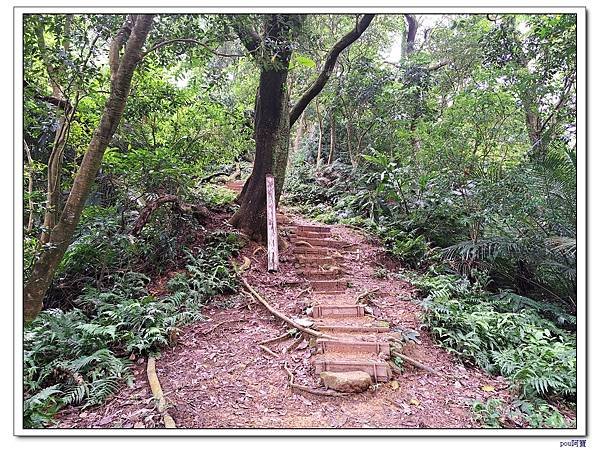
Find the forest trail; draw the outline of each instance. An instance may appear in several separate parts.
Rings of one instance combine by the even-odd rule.
[[[330,347],[326,340],[309,341],[291,336],[266,344],[272,354],[259,347],[260,343],[280,336],[290,328],[243,292],[215,297],[204,309],[205,321],[193,323],[183,328],[174,347],[163,351],[157,362],[157,371],[171,414],[179,428],[461,428],[478,427],[471,412],[471,403],[494,397],[508,402],[511,395],[503,377],[493,377],[477,367],[467,367],[450,354],[435,345],[427,331],[419,331],[418,342],[405,343],[402,353],[442,373],[442,377],[405,364],[402,374],[390,372],[386,361],[386,349],[368,347],[359,352],[356,341],[383,342],[382,337],[420,330],[420,306],[411,301],[416,294],[410,284],[390,274],[397,269],[378,242],[359,231],[343,226],[310,223],[302,217],[288,213],[279,216],[281,243],[279,273],[268,273],[266,250],[253,242],[242,250],[238,263],[246,256],[252,264],[244,273],[245,278],[272,305],[289,317],[313,321],[313,329],[343,337],[351,344],[343,348]],[[146,376],[146,358],[138,358],[134,363],[135,380],[132,387],[125,387],[104,405],[85,411],[70,406],[59,413],[56,426],[62,428],[155,428],[164,426],[152,396]],[[343,397],[329,397],[290,389],[284,364],[293,373],[295,383],[323,391],[317,372],[326,369],[341,370],[338,364],[345,363],[377,375],[377,383],[367,391]],[[321,257],[331,267],[329,276],[318,268]],[[355,317],[331,317],[348,314],[350,309]],[[362,305],[356,305],[357,298],[362,297]]]

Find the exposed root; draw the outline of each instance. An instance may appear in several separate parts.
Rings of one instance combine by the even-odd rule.
[[[314,248],[314,246],[308,242],[306,241],[304,241],[300,240],[302,241],[297,241],[296,240],[295,245],[303,245],[307,246],[311,248]]]
[[[396,350],[392,349],[391,355],[399,358],[415,367],[419,368],[442,378],[446,378],[446,375],[443,374],[407,356],[400,353]]]
[[[266,254],[267,250],[264,247],[260,246],[256,248],[252,253],[253,256],[256,256],[257,253],[261,251],[265,252]]]
[[[335,339],[335,337],[327,335],[311,329],[302,326],[298,324],[284,314],[279,311],[272,306],[248,283],[246,279],[240,276],[242,283],[248,291],[257,300],[274,315],[282,320],[286,323],[306,334],[320,338],[324,338]]]
[[[206,335],[211,333],[219,327],[226,324],[239,322],[246,321],[246,319],[235,319],[233,320],[223,321],[219,323],[210,329],[201,333],[202,335]]]
[[[267,347],[263,345],[258,345],[259,348],[274,357],[279,358],[279,355]]]
[[[368,290],[358,295],[355,302],[357,304],[364,298],[370,295],[379,291],[380,289],[379,287],[374,289]]]
[[[288,339],[292,337],[292,333],[287,332],[283,334],[274,338],[269,339],[259,342],[259,345],[264,345],[282,341]]]
[[[303,290],[298,293],[295,298],[297,299],[301,297],[303,294],[310,293],[311,288],[307,288]]]
[[[173,419],[167,411],[167,404],[159,381],[156,372],[156,362],[154,357],[149,357],[147,364],[147,375],[150,387],[155,400],[157,401],[158,410],[161,414],[166,428],[177,428]]]
[[[284,370],[288,373],[288,385],[292,390],[295,389],[316,395],[336,397],[341,397],[348,396],[348,393],[343,393],[332,390],[321,390],[312,388],[294,383],[294,376],[287,366],[287,361],[285,361],[283,365]]]

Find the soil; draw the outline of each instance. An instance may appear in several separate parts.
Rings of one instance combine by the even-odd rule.
[[[351,275],[352,283],[347,293],[356,296],[368,290],[379,289],[373,297],[373,316],[385,318],[393,331],[414,330],[419,332],[419,343],[407,343],[402,350],[405,354],[445,375],[438,376],[405,364],[402,374],[395,374],[390,382],[377,384],[366,392],[345,397],[331,397],[290,390],[283,365],[285,361],[295,376],[295,383],[320,389],[319,380],[310,361],[315,350],[309,341],[298,342],[293,338],[265,345],[279,356],[274,356],[258,347],[259,342],[282,335],[290,328],[242,291],[235,295],[215,297],[203,312],[205,320],[194,323],[182,329],[174,346],[164,350],[157,360],[157,373],[169,406],[169,412],[179,428],[450,428],[480,427],[471,413],[472,402],[496,398],[508,403],[514,398],[503,377],[493,377],[479,368],[465,366],[457,358],[436,346],[427,330],[421,328],[421,308],[415,300],[417,296],[411,283],[381,268],[396,269],[395,263],[387,258],[380,243],[359,231],[334,224],[331,229],[333,237],[355,245],[345,260],[345,267]],[[75,407],[62,410],[56,418],[56,428],[159,428],[164,426],[147,382],[145,358],[134,358],[134,385],[123,389],[102,406],[85,410]],[[244,274],[249,283],[270,303],[289,317],[300,317],[311,299],[308,283],[298,275],[288,233],[281,227],[280,272],[268,274],[265,248],[251,242],[245,246],[235,264],[241,264],[244,256],[250,258],[252,265]],[[153,281],[152,291],[161,293],[168,279],[177,272],[172,271]],[[310,224],[303,217],[287,215],[296,224]],[[228,227],[222,217],[218,217],[220,228]]]

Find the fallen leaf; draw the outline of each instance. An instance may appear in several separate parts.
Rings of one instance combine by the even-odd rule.
[[[414,399],[411,399],[409,403],[412,405],[418,406],[420,405],[420,401],[418,399],[412,398]]]
[[[397,390],[399,389],[399,385],[398,381],[394,380],[392,382],[391,380],[390,386],[393,390]]]
[[[495,388],[493,386],[489,385],[485,385],[481,387],[481,391],[482,390],[486,392],[490,392],[495,391]]]

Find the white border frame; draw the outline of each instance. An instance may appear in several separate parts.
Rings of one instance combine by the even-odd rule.
[[[449,7],[396,7],[380,6],[374,7],[312,6],[313,2],[304,7],[268,6],[262,7],[250,6],[246,7],[230,6],[231,2],[223,1],[221,6],[194,7],[184,6],[163,7],[145,6],[124,7],[120,6],[86,7],[69,6],[57,7],[15,6],[13,16],[14,59],[13,100],[14,113],[13,172],[14,205],[13,280],[14,284],[13,337],[14,350],[13,367],[13,433],[19,436],[279,436],[458,436],[582,437],[587,435],[587,367],[588,363],[587,340],[587,230],[586,222],[587,210],[587,131],[586,127],[587,101],[587,72],[586,7],[535,7],[529,6],[483,7],[479,6]],[[284,10],[290,13],[371,13],[392,14],[413,13],[417,14],[504,13],[528,14],[533,13],[568,13],[577,15],[577,126],[578,162],[577,179],[578,277],[577,292],[578,311],[585,309],[585,314],[579,314],[577,325],[577,429],[524,429],[520,430],[504,429],[363,429],[228,429],[91,429],[24,429],[22,421],[23,364],[22,343],[23,320],[22,316],[23,274],[22,246],[23,230],[20,221],[23,195],[22,188],[23,167],[21,143],[22,137],[23,73],[22,14],[43,13],[89,13],[122,14],[133,12],[154,13],[260,13],[279,12]],[[68,0],[64,3],[78,3]]]

